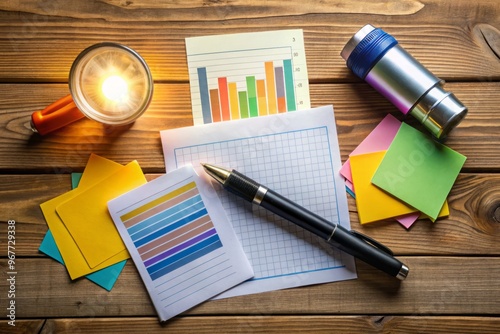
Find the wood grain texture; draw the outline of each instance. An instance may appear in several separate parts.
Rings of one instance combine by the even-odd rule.
[[[15,327],[8,324],[9,319],[5,321],[3,317],[0,321],[0,334],[24,333],[40,333],[45,324],[45,319],[21,320],[15,320]]]
[[[426,316],[385,316],[381,315],[367,316],[295,316],[251,315],[249,316],[190,316],[177,318],[165,324],[159,323],[157,318],[151,317],[117,318],[54,319],[42,320],[19,320],[16,325],[18,333],[64,334],[87,333],[91,334],[114,333],[118,331],[122,334],[149,333],[147,334],[165,333],[192,334],[194,327],[199,334],[261,333],[269,334],[276,333],[361,333],[367,334],[374,333],[396,333],[447,334],[451,332],[465,334],[469,333],[496,334],[500,325],[500,319],[496,317]],[[12,328],[4,321],[0,321],[0,334],[12,334]]]
[[[408,279],[401,282],[359,261],[356,262],[358,278],[353,280],[230,298],[202,303],[184,314],[189,315],[293,315],[323,315],[352,314],[377,315],[381,314],[420,315],[497,315],[500,298],[500,280],[490,278],[500,276],[500,259],[496,257],[442,257],[438,256],[424,257],[404,257],[400,257],[411,269]],[[17,317],[22,318],[80,317],[118,317],[157,316],[148,295],[134,266],[129,262],[110,293],[86,279],[71,281],[64,267],[49,258],[26,258],[15,264],[18,274],[16,278],[16,301]],[[1,280],[0,291],[6,291],[7,280]],[[6,265],[2,262],[0,267],[5,273]],[[43,281],[34,280],[33,277],[44,277]]]
[[[367,22],[381,27],[395,36],[404,47],[439,77],[448,80],[498,80],[500,76],[500,64],[498,54],[498,28],[500,24],[500,13],[495,0],[466,1],[462,0],[450,2],[435,0],[375,1],[361,1],[349,2],[337,0],[317,2],[291,1],[184,1],[167,2],[131,1],[94,1],[76,2],[69,7],[66,3],[51,1],[3,1],[0,5],[0,49],[2,53],[0,60],[0,82],[66,81],[72,61],[88,45],[107,40],[124,43],[138,51],[150,65],[154,79],[158,81],[188,81],[184,41],[185,37],[236,32],[301,28],[305,30],[306,50],[310,81],[323,81],[356,80],[346,67],[340,55],[341,49],[352,35]],[[33,59],[37,59],[37,66],[33,66]]]
[[[121,163],[129,162],[132,157],[138,160],[146,173],[164,172],[164,163],[159,133],[162,130],[192,125],[190,94],[188,84],[156,84],[152,103],[147,112],[132,125],[122,128],[109,128],[88,119],[83,119],[52,134],[42,137],[33,134],[29,124],[32,111],[41,109],[69,92],[65,84],[6,84],[0,86],[0,142],[0,170],[16,173],[29,171],[48,173],[83,170],[89,155],[93,152]],[[455,94],[470,109],[467,117],[450,135],[446,144],[468,157],[464,171],[500,171],[500,137],[497,132],[500,127],[497,108],[500,103],[500,82],[485,83],[450,83],[444,87]],[[388,112],[401,119],[403,115],[384,98],[365,83],[349,84],[316,84],[311,87],[312,106],[334,104],[342,161],[346,160],[348,155]],[[409,124],[418,125],[415,120],[408,116]]]
[[[202,316],[180,317],[166,324],[160,324],[156,318],[129,318],[125,319],[107,318],[79,319],[48,319],[44,325],[41,334],[57,333],[62,334],[71,334],[80,332],[101,334],[118,330],[123,334],[145,332],[149,334],[164,333],[192,334],[195,327],[197,333],[203,334],[256,333],[270,334],[277,333],[316,333],[320,334],[343,333],[363,333],[367,334],[396,333],[447,334],[451,332],[464,334],[471,333],[496,334],[500,325],[500,318],[488,317],[427,316],[422,317],[410,316],[263,316]],[[0,322],[0,334],[3,328]]]
[[[496,0],[305,1],[301,0],[201,0],[179,1],[116,0],[60,1],[38,0],[8,0],[0,2],[0,272],[7,273],[7,220],[16,220],[16,327],[9,326],[5,317],[0,316],[0,333],[273,333],[497,333],[500,326],[500,173],[500,3]],[[71,189],[69,172],[82,172],[91,152],[123,164],[137,158],[150,180],[166,171],[158,131],[192,125],[191,107],[184,39],[193,36],[286,29],[304,29],[312,106],[334,104],[342,162],[388,112],[403,120],[395,107],[350,72],[339,53],[351,36],[366,23],[380,27],[397,38],[401,45],[437,76],[447,81],[445,88],[455,94],[469,109],[467,117],[451,134],[445,144],[467,156],[467,161],[449,195],[450,216],[435,222],[419,221],[408,231],[392,220],[360,226],[354,199],[348,198],[352,228],[368,235],[389,246],[411,269],[408,280],[400,282],[357,260],[358,279],[206,302],[161,325],[134,264],[130,260],[110,293],[84,278],[71,281],[64,267],[39,252],[38,248],[47,229],[39,204]],[[146,114],[129,127],[110,128],[85,119],[43,138],[31,133],[29,123],[30,115],[68,93],[67,76],[74,59],[85,47],[103,41],[121,42],[137,50],[149,63],[155,82],[154,100]],[[6,307],[7,279],[0,281],[0,307]],[[406,121],[421,129],[411,117]]]
[[[350,220],[352,228],[370,236],[390,247],[396,254],[407,255],[481,255],[496,256],[500,255],[500,225],[499,221],[500,201],[500,174],[461,174],[453,187],[448,200],[450,208],[450,216],[432,223],[428,220],[420,220],[408,231],[394,221],[379,222],[360,226],[354,200],[349,197]],[[0,175],[0,199],[0,223],[15,219],[17,238],[16,253],[21,256],[42,256],[37,250],[48,228],[38,205],[70,190],[70,177],[66,174],[54,175],[18,175],[14,177],[7,175]],[[0,234],[6,234],[7,225],[4,222],[0,225]],[[7,256],[6,247],[0,247],[0,256]],[[148,175],[149,180],[156,176]],[[5,241],[0,239],[2,246]]]

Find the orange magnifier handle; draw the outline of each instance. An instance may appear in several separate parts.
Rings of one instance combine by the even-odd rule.
[[[56,130],[69,124],[84,117],[84,115],[76,106],[71,95],[68,95],[47,106],[44,110],[34,112],[31,117],[31,126],[33,130],[41,135],[44,135]]]

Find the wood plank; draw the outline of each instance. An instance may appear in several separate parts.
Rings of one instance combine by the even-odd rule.
[[[471,333],[496,334],[500,325],[500,319],[492,317],[423,316],[333,316],[201,316],[179,317],[161,325],[156,318],[104,318],[82,319],[48,319],[40,334],[56,333],[63,334],[72,334],[79,331],[86,333],[97,333],[118,332],[124,334],[145,332],[152,334],[170,332],[192,334],[195,327],[197,333],[205,334],[217,333],[221,334],[238,333],[264,333],[268,334],[279,333],[365,333],[419,333],[426,334]]]
[[[101,333],[106,332],[143,333],[229,333],[240,332],[263,333],[341,332],[360,333],[497,333],[500,326],[500,242],[500,145],[498,107],[500,102],[500,3],[496,0],[402,0],[358,1],[328,0],[317,2],[264,0],[205,1],[90,0],[86,1],[0,1],[0,225],[0,235],[6,235],[8,219],[16,220],[16,327],[12,328],[4,316],[0,321],[0,333]],[[135,267],[129,260],[113,291],[108,292],[85,279],[71,281],[64,267],[37,251],[47,228],[38,204],[69,190],[69,172],[82,171],[91,151],[124,164],[137,158],[150,180],[165,172],[159,134],[160,130],[192,125],[190,98],[184,39],[189,36],[299,28],[304,29],[312,105],[334,104],[342,161],[388,112],[403,118],[393,106],[350,72],[339,54],[346,41],[366,22],[380,27],[395,36],[403,46],[437,76],[447,81],[445,88],[451,91],[469,107],[469,115],[445,143],[469,157],[449,196],[451,216],[433,223],[419,220],[408,232],[392,221],[360,226],[354,200],[348,197],[352,227],[388,245],[411,269],[408,280],[400,282],[357,260],[358,279],[206,302],[161,325]],[[30,134],[29,123],[31,113],[68,94],[67,77],[72,61],[85,47],[105,40],[121,42],[139,51],[150,65],[156,83],[154,101],[146,114],[133,125],[123,128],[104,127],[89,120],[83,120],[45,138]],[[6,239],[0,238],[0,258],[7,256]],[[0,281],[0,291],[8,291],[8,280]],[[7,272],[6,261],[0,261],[0,271]],[[409,122],[419,128],[410,116]]]
[[[82,170],[91,152],[102,155],[121,163],[126,163],[132,158],[137,159],[147,173],[164,172],[164,163],[159,134],[160,130],[192,125],[190,94],[188,84],[157,84],[152,104],[146,113],[132,125],[124,128],[109,128],[88,119],[83,119],[52,134],[42,137],[32,134],[29,123],[32,112],[41,109],[69,92],[66,84],[6,84],[0,86],[0,152],[0,170],[11,172],[33,172],[56,173]],[[452,148],[467,156],[465,171],[498,171],[500,164],[500,137],[498,131],[500,124],[496,106],[500,105],[500,82],[478,83],[450,83],[445,86],[470,108],[466,118],[450,135],[446,143]],[[311,88],[312,106],[334,104],[342,161],[346,160],[348,155],[389,111],[402,120],[402,114],[367,84],[314,84]],[[417,122],[409,116],[408,120],[412,125]]]
[[[407,255],[425,255],[430,254],[445,255],[449,254],[492,255],[500,255],[500,204],[497,200],[500,196],[500,174],[461,174],[449,195],[450,217],[432,223],[428,220],[418,221],[408,232],[396,222],[391,221],[360,225],[354,201],[349,195],[349,204],[351,227],[389,246],[396,254]],[[70,190],[70,176],[65,174],[57,175],[0,175],[0,199],[0,221],[16,220],[16,253],[20,256],[40,256],[38,249],[47,229],[39,204]],[[7,224],[3,223],[0,226],[0,235],[6,235]],[[0,256],[7,256],[7,247],[0,247]],[[155,175],[147,175],[151,179]]]
[[[188,80],[184,39],[191,36],[295,28],[304,28],[310,80],[324,81],[356,80],[346,67],[339,53],[351,36],[366,23],[381,27],[396,37],[404,47],[439,77],[448,80],[497,80],[500,76],[500,46],[498,42],[500,19],[498,3],[494,0],[444,2],[437,0],[407,0],[395,3],[387,0],[374,2],[366,0],[349,3],[338,0],[323,1],[305,6],[302,0],[283,1],[233,1],[229,7],[223,2],[162,2],[160,6],[148,1],[125,2],[116,0],[102,1],[93,0],[68,6],[52,2],[19,2],[3,1],[0,5],[0,49],[2,53],[0,60],[0,82],[66,81],[72,61],[87,46],[105,40],[120,42],[130,46],[142,54],[150,66],[155,80]]]
[[[490,279],[500,275],[500,258],[496,257],[400,257],[411,269],[409,276],[403,283],[357,260],[358,279],[346,281],[278,291],[204,302],[184,315],[285,315],[289,314],[306,315],[358,314],[363,315],[393,314],[406,315],[424,314],[429,315],[497,315],[500,298],[500,281]],[[16,317],[21,318],[73,317],[106,317],[119,316],[124,317],[157,316],[134,265],[128,262],[111,293],[84,279],[71,282],[63,266],[53,260],[45,258],[22,258],[16,264]],[[7,280],[0,280],[0,291],[7,291]],[[7,271],[5,262],[0,262],[3,273]],[[34,277],[44,277],[41,281]]]
[[[8,324],[13,320],[4,320],[5,318],[3,316],[1,321],[0,319],[0,334],[23,333],[40,333],[45,324],[45,320],[41,319],[17,319],[13,322],[15,326]]]

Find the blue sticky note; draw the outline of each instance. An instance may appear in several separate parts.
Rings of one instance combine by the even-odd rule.
[[[356,198],[355,194],[350,188],[346,186],[345,188],[347,193],[352,197],[355,199]]]
[[[85,276],[89,279],[89,280],[109,291],[111,290],[123,269],[127,261],[125,260]],[[63,259],[58,249],[52,234],[50,230],[48,230],[39,248],[40,251],[64,265]],[[71,177],[72,181],[72,187],[75,188],[78,184],[81,177],[81,173],[72,173]]]

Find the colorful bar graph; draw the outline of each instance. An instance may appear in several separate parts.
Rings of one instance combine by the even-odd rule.
[[[238,83],[229,81],[227,77],[218,77],[217,80],[216,88],[209,89],[209,83],[207,77],[207,68],[203,67],[197,69],[200,93],[200,98],[204,124],[205,123],[217,122],[250,117],[254,117],[297,110],[296,98],[292,64],[291,58],[280,61],[280,65],[276,66],[274,61],[267,61],[262,63],[264,78],[259,79],[254,75],[246,76],[243,87],[238,88]]]
[[[309,83],[304,43],[302,29],[293,29],[267,32],[221,35],[186,38],[186,48],[190,85],[193,119],[195,125],[208,123],[288,112],[310,108]],[[214,118],[213,108],[216,103],[211,102],[211,89],[217,89],[220,112],[220,118]],[[246,93],[246,103],[242,102],[243,93]]]
[[[137,249],[147,271],[153,281],[221,247],[222,243],[212,222],[194,181],[188,184],[147,203],[125,214],[120,217],[125,226],[130,237]]]

